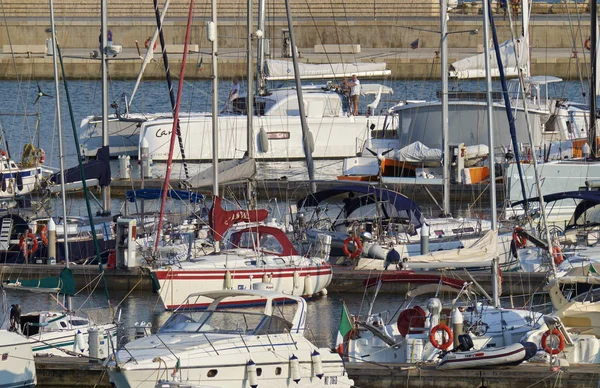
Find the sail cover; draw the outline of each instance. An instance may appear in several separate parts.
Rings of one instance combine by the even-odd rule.
[[[268,217],[268,211],[264,209],[246,210],[224,210],[221,205],[222,199],[216,195],[214,198],[213,205],[209,213],[209,224],[212,230],[215,241],[221,241],[223,238],[226,231],[234,224],[242,222],[262,222]]]
[[[499,47],[503,65],[506,76],[518,76],[519,67],[525,67],[529,62],[529,49],[525,40],[522,36],[514,40],[516,41],[516,52],[519,62],[518,64],[515,54],[515,45],[511,39],[501,43]],[[451,64],[449,71],[449,76],[461,79],[474,78],[484,78],[486,74],[485,67],[485,54],[481,53],[473,56],[462,59]],[[490,49],[490,68],[492,77],[499,77],[499,69],[494,51]]]
[[[83,163],[83,167],[86,181],[94,179],[97,179],[101,187],[109,186],[111,181],[111,175],[109,151],[109,146],[104,146],[98,150],[96,159]],[[81,182],[82,180],[80,169],[77,165],[64,171],[65,183],[70,183]],[[61,175],[59,171],[50,177],[50,181],[56,184],[61,184]]]
[[[386,69],[386,63],[381,62],[375,63],[349,63],[327,64],[314,64],[298,63],[300,74],[300,78],[304,80],[317,79],[327,79],[349,77],[355,74],[360,78],[375,77],[383,77],[391,75],[391,71]],[[290,61],[266,59],[265,62],[265,78],[268,80],[294,80],[294,70],[293,63]]]
[[[250,179],[256,174],[256,163],[254,158],[243,158],[241,159],[222,161],[218,163],[219,179],[219,184]],[[213,185],[213,168],[212,166],[207,169],[188,179],[188,182],[192,188],[207,187]]]

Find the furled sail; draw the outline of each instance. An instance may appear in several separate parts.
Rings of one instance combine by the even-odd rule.
[[[522,36],[514,40],[510,39],[500,44],[499,47],[506,76],[518,76],[519,67],[523,67],[527,66],[529,55],[529,46]],[[484,78],[486,74],[485,67],[485,54],[481,53],[470,57],[464,58],[455,62],[450,65],[449,76],[461,79],[474,78]],[[490,50],[490,68],[492,77],[499,77],[499,71],[495,53]],[[516,57],[515,52],[515,43],[516,45]],[[517,63],[517,56],[519,62]]]
[[[349,77],[355,74],[360,78],[375,77],[383,77],[391,75],[391,71],[386,68],[386,63],[382,62],[376,63],[349,63],[327,64],[315,64],[299,63],[300,78],[304,80],[315,79],[331,79]],[[294,80],[294,72],[293,63],[290,61],[266,59],[265,62],[265,78],[268,80]]]
[[[219,162],[218,166],[219,176],[219,184],[250,179],[256,174],[256,163],[254,159],[245,157],[246,158],[223,161]],[[213,168],[212,166],[192,177],[187,181],[192,188],[207,187],[213,185]]]

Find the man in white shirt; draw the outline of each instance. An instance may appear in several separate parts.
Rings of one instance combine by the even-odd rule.
[[[358,109],[360,90],[361,89],[360,85],[360,81],[358,80],[356,74],[352,75],[352,81],[348,84],[351,88],[350,93],[350,97],[351,105],[353,105],[352,114],[356,116],[357,114],[358,116]]]

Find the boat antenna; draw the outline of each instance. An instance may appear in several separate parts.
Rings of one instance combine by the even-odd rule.
[[[69,269],[69,245],[68,240],[67,217],[66,195],[65,182],[65,174],[64,151],[62,133],[60,102],[59,75],[58,70],[56,32],[54,18],[54,7],[53,0],[50,0],[50,17],[51,25],[53,69],[55,92],[56,97],[55,101],[56,115],[58,134],[60,175],[61,197],[63,216],[63,239],[64,247],[65,267]],[[71,298],[70,294],[67,298],[66,306],[67,310],[71,309]]]
[[[155,255],[158,253],[158,248],[160,240],[160,235],[162,227],[167,195],[170,185],[170,179],[172,167],[175,139],[177,136],[179,125],[179,114],[182,92],[184,84],[185,68],[187,61],[187,56],[191,32],[191,27],[193,16],[194,0],[190,1],[189,11],[184,46],[184,50],[182,58],[180,75],[178,84],[177,97],[174,108],[173,117],[173,126],[171,134],[167,164],[162,194],[161,198],[160,215],[158,222],[154,251]],[[161,30],[161,44],[163,48],[163,54],[165,54],[164,37]],[[158,15],[157,0],[155,0],[155,9],[157,13],[157,20],[159,19]]]

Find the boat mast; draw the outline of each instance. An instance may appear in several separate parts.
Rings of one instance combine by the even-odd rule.
[[[158,25],[154,32],[152,37],[148,43],[148,47],[145,55],[135,84],[131,95],[126,107],[128,112],[141,82],[143,75],[148,64],[154,57],[154,45],[159,34],[159,30]],[[166,0],[160,15],[161,26],[164,21],[165,16],[170,2],[170,0]]]
[[[484,45],[485,68],[486,80],[487,120],[488,131],[489,153],[488,157],[490,182],[490,200],[491,222],[491,229],[497,231],[496,183],[495,174],[495,160],[493,114],[492,84],[490,58],[489,39],[489,21],[488,14],[490,9],[488,0],[483,0],[483,21],[484,35],[483,33]],[[500,305],[498,289],[498,259],[496,256],[493,260],[492,266],[493,276],[492,283],[493,293],[492,304],[497,309]]]
[[[211,21],[207,25],[207,35],[208,39],[212,44],[211,56],[212,58],[212,89],[212,134],[213,142],[212,146],[213,178],[213,199],[219,195],[219,186],[218,181],[219,177],[218,158],[218,113],[218,73],[217,52],[218,48],[217,35],[217,0],[211,0]],[[215,239],[214,244],[215,252],[219,252],[219,242]]]
[[[55,96],[56,116],[58,133],[59,153],[59,158],[61,186],[61,196],[63,215],[63,239],[64,245],[65,267],[69,269],[69,247],[68,240],[67,215],[65,180],[64,149],[63,145],[60,103],[59,75],[58,68],[57,55],[56,32],[54,20],[54,13],[53,0],[50,0],[50,11],[51,25],[53,66],[55,89]],[[66,305],[67,309],[71,309],[71,297],[68,295]],[[103,1],[103,8],[105,5],[105,1]]]
[[[308,139],[311,134],[306,120],[304,103],[299,68],[297,60],[297,55],[293,29],[293,23],[289,1],[290,0],[285,0],[286,10],[288,25],[294,72],[299,110],[300,119],[302,128],[303,138],[303,145],[310,184],[310,189],[312,193],[316,192],[316,185],[314,173],[314,167],[311,148],[310,148]]]
[[[109,147],[109,142],[108,118],[109,112],[108,79],[108,66],[107,43],[107,0],[101,0],[101,53],[102,91],[102,141],[103,147]],[[111,206],[110,185],[102,186],[102,203],[105,214],[111,214]]]
[[[441,9],[440,16],[441,42],[441,67],[442,89],[441,97],[442,101],[442,109],[441,113],[442,127],[443,157],[443,216],[450,216],[450,170],[449,130],[448,107],[448,45],[447,41],[448,35],[447,31],[448,13],[448,0],[440,0],[440,5]]]
[[[265,17],[266,9],[265,0],[259,0],[258,5],[258,30],[262,32],[262,35],[258,37],[257,46],[257,63],[258,85],[258,94],[262,94],[265,89],[264,71],[265,39]]]
[[[252,20],[253,16],[252,9],[252,0],[247,0],[247,50],[246,54],[247,66],[247,97],[246,101],[247,113],[247,153],[249,158],[254,158],[254,133],[253,128],[254,104],[254,93],[253,60],[252,45],[253,25]],[[253,208],[253,185],[252,180],[249,180],[247,186],[247,201],[249,209]],[[212,119],[215,121],[216,116]]]
[[[590,89],[589,97],[590,96],[590,121],[589,140],[592,159],[596,159],[598,155],[597,132],[597,114],[596,97],[597,89],[596,91],[597,67],[598,34],[597,7],[597,3],[595,0],[590,2],[590,12],[591,16],[590,27],[590,40],[592,43],[590,49],[591,66]]]
[[[172,163],[175,143],[175,139],[178,137],[179,117],[180,103],[184,84],[185,68],[187,61],[187,56],[191,31],[191,26],[193,15],[194,0],[191,0],[190,3],[183,54],[182,58],[180,75],[178,84],[177,97],[174,108],[173,117],[173,124],[170,141],[168,159],[161,199],[160,214],[158,222],[154,251],[155,256],[158,252],[158,249],[163,221],[167,195],[170,185],[170,179],[172,168]],[[163,37],[161,33],[161,43],[164,52],[165,49]],[[213,117],[213,122],[215,121]]]

